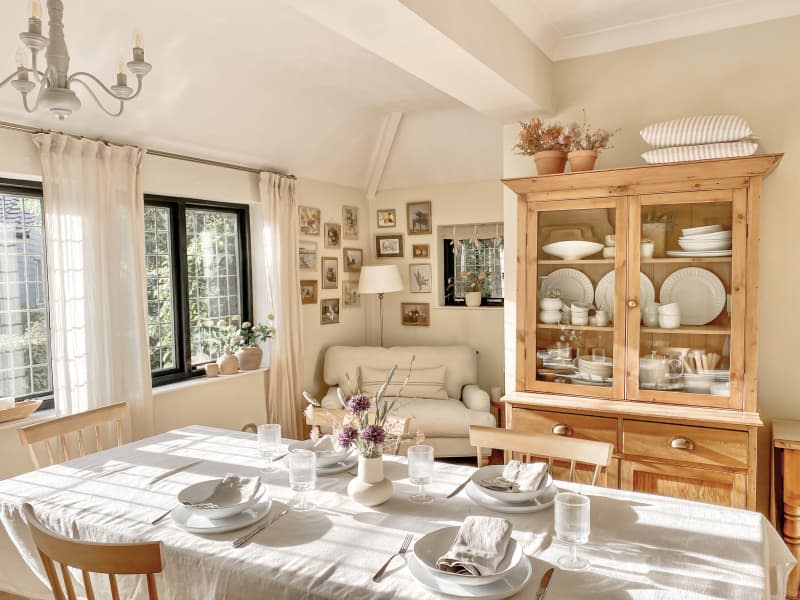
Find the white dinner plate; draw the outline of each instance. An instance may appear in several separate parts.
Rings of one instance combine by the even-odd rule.
[[[484,507],[499,512],[512,514],[519,513],[528,513],[535,512],[546,509],[552,506],[558,491],[555,485],[551,485],[543,494],[538,497],[526,502],[516,503],[511,504],[500,501],[484,493],[480,487],[472,481],[466,487],[466,494],[471,500]]]
[[[687,267],[675,271],[667,277],[661,287],[660,294],[660,300],[661,304],[676,303],[680,306],[681,325],[706,325],[715,319],[722,311],[726,303],[726,289],[719,277],[709,270],[695,267]]]
[[[684,258],[699,257],[723,257],[732,256],[732,250],[723,250],[701,251],[679,251],[671,250],[665,252],[668,257]]]
[[[424,587],[428,590],[446,597],[463,598],[479,598],[483,600],[500,600],[511,597],[526,587],[530,580],[533,572],[530,559],[526,556],[513,568],[505,578],[487,584],[475,586],[461,585],[442,579],[434,577],[425,567],[420,564],[415,556],[411,555],[408,561],[409,570],[414,578]]]
[[[598,283],[595,294],[595,302],[598,310],[606,310],[613,321],[614,311],[615,289],[615,272],[611,271],[603,276]],[[652,282],[644,273],[640,273],[640,306],[644,307],[655,301],[655,289]]]
[[[267,486],[262,486],[256,503],[246,510],[229,517],[221,519],[212,519],[198,514],[180,505],[175,507],[171,513],[172,520],[181,528],[191,533],[206,534],[212,534],[228,532],[238,530],[256,523],[265,517],[270,511],[272,504],[271,496],[267,492]]]
[[[560,297],[567,307],[573,303],[584,303],[591,304],[594,296],[594,289],[590,279],[582,272],[576,269],[568,268],[557,269],[544,278],[541,290],[543,296],[550,296],[552,291],[556,290],[560,291]]]
[[[551,475],[547,472],[540,486],[536,490],[509,492],[502,492],[484,488],[479,482],[485,479],[495,479],[502,476],[506,465],[489,465],[477,469],[472,475],[471,480],[480,487],[483,493],[498,500],[514,504],[527,502],[535,498],[542,496],[553,483]]]

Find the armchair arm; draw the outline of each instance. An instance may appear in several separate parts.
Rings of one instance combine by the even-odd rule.
[[[490,408],[490,399],[489,394],[474,384],[468,384],[462,388],[462,401],[468,409],[478,411],[489,412]]]
[[[342,409],[341,403],[339,401],[337,393],[338,386],[331,386],[328,390],[326,394],[321,401],[322,408],[331,409]]]

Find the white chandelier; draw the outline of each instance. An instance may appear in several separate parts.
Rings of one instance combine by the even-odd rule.
[[[69,63],[70,59],[63,32],[63,4],[61,0],[47,0],[49,38],[42,35],[42,25],[39,2],[34,0],[31,5],[31,16],[28,20],[28,30],[19,34],[20,39],[31,53],[31,67],[26,67],[26,52],[21,47],[17,52],[17,70],[0,82],[0,88],[9,82],[21,95],[24,109],[31,114],[39,109],[48,110],[61,121],[81,108],[81,102],[71,87],[75,83],[85,88],[101,109],[112,117],[120,116],[124,108],[124,103],[138,96],[142,88],[142,78],[150,72],[152,66],[145,61],[141,38],[137,33],[134,44],[132,61],[127,62],[127,68],[137,79],[136,92],[129,86],[124,65],[120,63],[115,84],[109,87],[91,73],[79,71],[69,74]],[[110,110],[105,107],[88,82],[93,82],[104,92],[119,102],[118,110]],[[41,72],[37,66],[39,53],[45,49],[46,67]],[[32,105],[29,101],[29,95],[38,87],[39,91]]]

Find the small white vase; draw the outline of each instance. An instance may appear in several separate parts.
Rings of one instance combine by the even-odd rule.
[[[481,292],[465,292],[465,300],[466,306],[471,307],[477,307],[481,305],[482,296]]]
[[[383,475],[383,457],[373,458],[366,458],[359,455],[358,474],[348,485],[348,495],[355,501],[365,506],[376,506],[385,502],[393,495],[393,483]]]

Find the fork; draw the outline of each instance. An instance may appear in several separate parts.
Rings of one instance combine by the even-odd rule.
[[[405,537],[398,552],[390,556],[387,560],[373,576],[372,578],[373,582],[378,582],[393,559],[398,556],[405,554],[408,550],[413,539],[413,535],[409,533]]]

